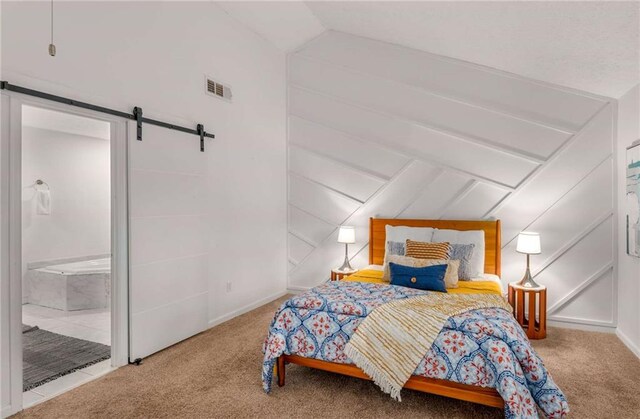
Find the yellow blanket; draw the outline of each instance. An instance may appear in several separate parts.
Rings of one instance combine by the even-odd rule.
[[[458,281],[458,288],[448,289],[448,293],[453,294],[491,294],[502,295],[500,284],[493,281]],[[343,278],[343,281],[352,281],[376,283],[387,283],[382,278],[384,272],[377,270],[361,270],[354,274]]]
[[[389,302],[378,307],[369,314],[359,326],[345,347],[345,354],[360,368],[385,392],[400,402],[400,391],[431,346],[449,317],[471,310],[496,307],[511,311],[509,304],[500,296],[487,294],[480,295],[451,294],[435,292],[431,292],[425,295]]]

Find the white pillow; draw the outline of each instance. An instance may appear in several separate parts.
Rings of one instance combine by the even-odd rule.
[[[428,227],[417,227],[397,226],[385,225],[386,235],[386,241],[400,242],[405,243],[407,239],[424,242],[431,242],[431,240],[435,229]]]
[[[477,230],[463,231],[443,229],[435,229],[432,238],[432,242],[448,242],[451,244],[473,244],[475,245],[470,262],[471,277],[478,277],[483,275],[485,262],[485,236],[483,230]]]

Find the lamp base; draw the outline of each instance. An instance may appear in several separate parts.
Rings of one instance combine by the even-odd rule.
[[[531,275],[529,267],[528,266],[524,276],[517,284],[519,286],[526,288],[540,288],[541,286],[535,282]]]
[[[343,271],[348,271],[346,272],[352,271],[354,270],[349,262],[349,244],[345,242],[344,247],[344,262],[343,262],[341,267],[338,268],[338,270]]]
[[[338,270],[343,271],[352,271],[354,270],[350,264],[348,258],[345,258],[345,260],[342,265],[342,266],[339,267]]]
[[[342,265],[338,270],[343,271],[352,271],[354,270],[350,264],[350,262],[348,256],[348,244],[345,243],[345,257],[344,261]]]

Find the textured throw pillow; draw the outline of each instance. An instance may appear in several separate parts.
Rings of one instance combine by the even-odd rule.
[[[389,265],[391,277],[390,285],[394,285],[425,290],[443,292],[447,292],[444,280],[444,277],[447,269],[447,265],[436,265],[418,268],[400,265],[391,262]]]
[[[448,242],[434,243],[420,242],[407,239],[406,242],[406,248],[405,255],[411,257],[423,259],[449,259],[450,246]]]
[[[404,266],[417,267],[422,267],[443,264],[447,264],[448,266],[445,276],[445,282],[446,288],[458,288],[458,278],[459,276],[458,271],[460,262],[457,260],[438,260],[413,258],[399,255],[389,255],[389,262]],[[384,266],[383,276],[383,280],[390,281],[390,273],[389,266],[388,264]]]
[[[405,244],[404,239],[402,242],[392,241],[387,241],[386,245],[384,258],[383,263],[384,270],[388,270],[388,260],[390,256],[396,255],[405,256]],[[388,274],[387,276],[387,282],[388,280]]]
[[[388,241],[387,244],[387,255],[399,255],[404,256],[405,254],[405,244],[404,242],[400,242]]]
[[[470,272],[472,278],[482,276],[484,272],[485,258],[485,235],[483,230],[472,230],[464,231],[444,229],[436,229],[430,242],[447,242],[453,244],[475,244],[474,250],[470,265],[471,273]]]
[[[469,280],[473,277],[473,273],[471,267],[471,262],[475,248],[475,244],[451,244],[450,259],[459,261],[459,265],[458,276],[460,280]]]

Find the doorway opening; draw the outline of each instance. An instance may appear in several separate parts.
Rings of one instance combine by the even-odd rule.
[[[22,174],[22,315],[23,403],[25,407],[54,396],[111,370],[112,337],[111,318],[112,305],[111,262],[111,123],[102,120],[29,105],[22,105]]]

